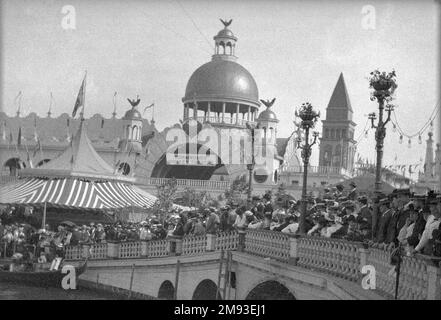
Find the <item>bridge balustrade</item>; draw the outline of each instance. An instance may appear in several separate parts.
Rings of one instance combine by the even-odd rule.
[[[153,240],[149,241],[146,241],[147,250],[147,254],[145,254],[149,257],[155,258],[164,257],[169,255],[168,249],[169,245],[167,240]]]
[[[257,230],[247,229],[245,237],[245,252],[260,256],[272,258],[279,261],[288,262],[290,255],[290,236],[284,233],[267,230]]]
[[[80,260],[82,257],[82,247],[80,246],[66,246],[65,249],[65,259],[70,260]]]
[[[225,250],[223,251],[230,250],[237,250],[239,241],[239,233],[235,230],[233,231],[221,232],[216,235],[215,249],[216,251]]]
[[[364,266],[371,266],[375,267],[376,291],[388,298],[393,298],[395,291],[395,277],[391,272],[393,267],[390,263],[390,258],[393,248],[383,244],[365,244],[337,239],[332,239],[320,237],[300,236],[266,230],[256,230],[249,229],[242,231],[221,232],[215,235],[211,234],[196,236],[175,237],[162,240],[157,240],[99,244],[74,246],[66,246],[66,260],[80,260],[87,256],[93,259],[121,259],[146,257],[151,258],[157,258],[175,255],[189,256],[194,255],[201,255],[209,251],[232,250],[242,251],[249,254],[271,259],[327,274],[354,282],[359,283],[364,276],[361,271]],[[430,259],[415,256],[411,257],[403,256],[399,288],[399,298],[411,300],[420,299],[441,299],[441,271],[439,267],[434,265]]]
[[[106,259],[107,257],[107,251],[108,251],[107,247],[107,243],[102,243],[98,244],[94,244],[90,246],[90,248],[89,255],[90,259]]]
[[[202,254],[206,251],[207,245],[207,236],[205,235],[201,235],[199,236],[189,236],[183,237],[182,242],[182,255],[191,255]]]
[[[141,257],[142,248],[142,242],[140,241],[126,241],[128,242],[124,242],[120,243],[119,250],[119,258],[137,258]]]
[[[352,281],[357,281],[359,277],[360,260],[359,249],[362,247],[360,243],[353,243],[343,240],[313,237],[300,237],[298,247],[298,265],[303,267],[315,269],[327,273]]]

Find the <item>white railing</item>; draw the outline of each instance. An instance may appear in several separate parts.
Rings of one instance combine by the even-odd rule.
[[[80,246],[66,246],[65,251],[65,259],[68,260],[80,260],[82,257],[82,247]]]
[[[141,246],[142,242],[138,241],[133,241],[128,242],[124,242],[120,243],[119,254],[119,258],[136,258],[141,257]]]
[[[147,258],[157,258],[178,255],[186,256],[201,255],[208,251],[237,250],[264,258],[268,258],[287,263],[293,263],[298,266],[358,283],[363,276],[361,272],[363,266],[370,265],[375,268],[376,280],[376,292],[390,299],[394,297],[396,276],[390,273],[392,268],[391,259],[392,247],[381,244],[365,244],[337,239],[303,236],[296,236],[274,231],[248,229],[244,232],[233,231],[219,233],[215,235],[190,236],[160,240],[128,242],[72,246],[67,246],[65,256],[67,260],[82,260],[82,254],[89,253],[89,257],[93,259],[120,258],[125,259],[142,257]],[[431,258],[423,257],[410,257],[404,256],[401,266],[401,271],[398,294],[399,299],[412,300],[441,299],[441,274],[439,266],[431,265]],[[87,246],[92,249],[86,250]]]
[[[290,236],[284,233],[265,230],[255,230],[250,229],[246,230],[245,243],[245,251],[249,253],[264,257],[274,258],[274,259],[287,262],[289,260],[290,250]]]
[[[207,243],[207,237],[206,235],[202,235],[200,236],[187,236],[183,237],[182,242],[182,254],[185,255],[190,255],[201,254],[205,252],[206,251]]]
[[[148,257],[156,258],[157,257],[164,257],[169,255],[168,248],[168,241],[166,240],[153,240],[147,242],[148,248]]]
[[[230,185],[230,181],[221,181],[207,180],[185,179],[176,179],[177,185],[179,187],[193,187],[213,189],[220,190],[224,190],[228,189]],[[147,178],[138,180],[139,182],[151,185],[163,185],[167,183],[167,182],[172,179],[168,178],[154,178],[150,177],[152,178]]]
[[[237,250],[238,246],[239,239],[239,235],[237,231],[231,231],[227,232],[221,232],[216,235],[216,240],[215,249],[216,251],[225,250]]]
[[[93,259],[106,259],[107,257],[107,243],[103,243],[99,244],[94,244],[90,246],[90,258]]]
[[[398,299],[419,300],[427,299],[428,285],[428,280],[427,261],[413,257],[404,256],[402,262],[400,272],[400,279],[398,293]],[[376,286],[381,292],[389,296],[394,296],[395,292],[395,274],[391,274],[392,267],[390,263],[390,258],[393,248],[384,244],[375,244],[369,249],[368,264],[375,266],[376,276]]]
[[[360,260],[359,249],[361,248],[361,244],[335,239],[331,239],[316,237],[300,237],[298,244],[298,265],[308,268],[314,269],[353,281],[357,281],[359,277]]]
[[[351,172],[341,167],[318,166],[317,166],[309,166],[308,169],[308,173],[311,174],[318,174],[327,175],[325,174],[334,175],[341,175],[352,176]],[[283,166],[285,167],[281,167],[281,173],[285,173],[283,172],[290,173],[288,172],[297,173],[303,173],[304,169],[303,166]]]
[[[247,122],[249,124],[253,124],[256,122],[254,121],[249,121],[245,119],[236,119],[236,117],[230,118],[232,117],[224,117],[222,120],[222,117],[215,117],[213,116],[209,117],[201,116],[197,116],[196,120],[202,123],[208,122],[209,123],[217,123],[221,124],[237,126],[237,125],[242,126],[246,126]],[[194,119],[194,117],[190,117],[187,119]]]

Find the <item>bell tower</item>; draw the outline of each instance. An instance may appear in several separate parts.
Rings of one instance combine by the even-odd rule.
[[[343,75],[343,73],[341,73],[337,82],[326,110],[326,118],[322,121],[323,127],[320,142],[319,166],[334,167],[338,167],[350,170],[354,169],[355,145],[354,134],[356,123],[353,122],[353,112]]]

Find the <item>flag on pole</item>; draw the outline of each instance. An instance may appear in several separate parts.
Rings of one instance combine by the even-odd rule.
[[[143,112],[143,116],[146,111],[148,109],[152,107],[154,107],[154,103],[150,104],[150,105],[145,107]]]
[[[83,108],[84,111],[85,97],[85,91],[86,81],[87,71],[82,82],[75,104],[72,114],[72,117],[75,118],[77,112],[80,107],[84,107]]]

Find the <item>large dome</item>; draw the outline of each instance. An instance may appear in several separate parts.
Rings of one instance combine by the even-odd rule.
[[[189,102],[195,99],[199,100],[218,99],[228,99],[241,101],[259,105],[258,90],[256,83],[249,71],[236,62],[222,59],[216,59],[204,64],[195,71],[190,78],[187,84],[184,100]]]

